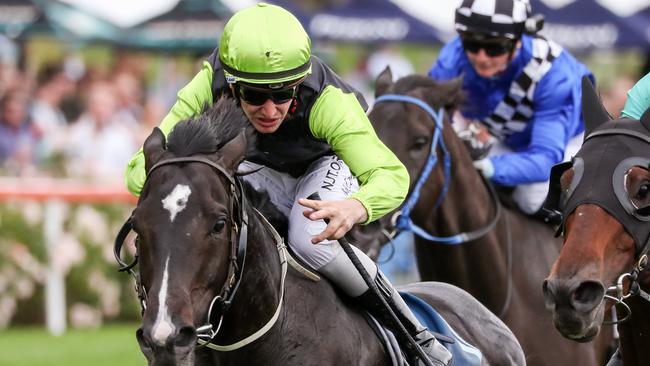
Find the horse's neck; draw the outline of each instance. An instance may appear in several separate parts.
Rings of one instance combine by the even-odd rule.
[[[437,211],[431,208],[438,196],[443,182],[443,173],[442,166],[437,167],[426,186],[427,192],[419,198],[421,202],[413,217],[414,221],[432,234],[445,237],[473,231],[485,227],[494,218],[495,212],[494,202],[491,201],[490,193],[473,165],[468,153],[449,125],[446,125],[445,139],[452,161],[450,181],[448,183],[449,190]],[[504,216],[511,216],[507,210],[503,210],[501,218],[493,230],[474,242],[451,246],[432,243],[418,238],[418,254],[419,266],[423,279],[449,282],[468,290],[486,304],[490,305],[494,297],[493,310],[501,305],[503,296],[476,278],[489,280],[504,284],[507,277],[506,269],[506,228]],[[439,156],[440,166],[444,160]],[[483,274],[477,277],[477,273]]]
[[[280,285],[282,272],[278,251],[273,239],[268,230],[261,222],[255,213],[249,212],[249,222],[246,259],[241,283],[230,309],[224,317],[224,338],[218,342],[222,344],[237,341],[252,334],[265,325],[274,314],[278,306],[282,290]]]
[[[351,309],[348,303],[337,297],[336,291],[324,278],[316,283],[288,267],[282,309],[278,319],[265,336],[259,339],[252,345],[239,352],[218,353],[224,364],[271,365],[297,365],[310,364],[317,360],[329,365],[342,360],[344,364],[351,364],[360,358],[366,357],[370,364],[382,364],[385,357],[381,343],[371,335],[372,331],[360,312]],[[278,308],[282,270],[276,246],[272,237],[256,216],[250,214],[249,244],[243,280],[234,302],[224,321],[223,339],[217,339],[218,344],[230,344],[249,336],[263,327],[272,317]],[[337,355],[332,349],[343,352],[344,356]],[[323,347],[323,339],[329,345]],[[358,337],[361,332],[367,336]]]

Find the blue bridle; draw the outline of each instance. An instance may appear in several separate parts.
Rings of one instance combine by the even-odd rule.
[[[397,231],[410,231],[427,240],[438,243],[452,245],[461,244],[478,238],[484,235],[494,227],[500,216],[501,210],[499,202],[493,187],[489,182],[485,181],[496,207],[496,214],[489,224],[477,230],[461,233],[446,237],[441,237],[430,234],[414,223],[410,217],[410,212],[417,203],[420,195],[420,190],[428,178],[431,172],[438,162],[437,150],[439,145],[443,158],[444,179],[442,188],[433,208],[434,211],[440,206],[448,191],[451,172],[451,156],[445,144],[442,133],[443,127],[444,108],[439,108],[436,113],[428,104],[417,98],[408,95],[386,94],[376,98],[375,104],[383,102],[402,102],[414,104],[420,107],[432,118],[436,126],[431,142],[431,148],[427,161],[421,174],[401,210],[396,213],[397,218],[394,224]]]
[[[446,244],[456,244],[463,243],[466,239],[465,233],[448,237],[440,237],[429,234],[423,229],[415,224],[410,217],[410,212],[416,204],[419,199],[421,189],[428,178],[431,172],[438,162],[437,149],[440,146],[443,158],[444,179],[442,188],[440,193],[433,208],[434,211],[440,206],[447,193],[449,185],[451,170],[451,157],[442,137],[443,125],[444,108],[439,108],[437,112],[427,104],[419,99],[408,95],[386,94],[376,98],[375,104],[389,101],[410,103],[418,106],[424,110],[432,118],[436,125],[431,144],[429,156],[423,170],[418,179],[411,193],[400,211],[395,224],[395,228],[400,231],[411,231],[417,235],[428,240]]]

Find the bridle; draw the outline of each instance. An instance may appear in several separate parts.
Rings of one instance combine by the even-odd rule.
[[[158,167],[170,164],[197,163],[207,164],[227,179],[230,185],[229,205],[231,214],[230,221],[231,233],[229,242],[228,269],[228,276],[218,295],[211,300],[204,325],[197,327],[197,343],[200,348],[204,346],[217,351],[226,352],[239,349],[255,341],[263,336],[275,325],[281,313],[285,290],[285,281],[289,265],[306,278],[317,283],[320,279],[319,276],[301,265],[291,256],[283,240],[272,225],[268,221],[256,208],[250,207],[261,223],[272,236],[276,246],[281,269],[279,289],[279,299],[275,311],[269,320],[254,333],[234,343],[227,345],[221,345],[214,343],[214,339],[217,335],[223,323],[224,317],[230,307],[242,280],[244,270],[248,236],[248,227],[249,223],[246,197],[240,179],[233,176],[217,163],[202,157],[180,157],[163,160],[156,164],[148,171],[147,178]],[[138,253],[139,241],[136,239],[136,252],[133,262],[128,264],[123,261],[120,254],[123,243],[129,233],[134,227],[134,218],[133,213],[119,231],[114,247],[114,254],[119,266],[119,271],[126,271],[134,278],[136,290],[141,304],[142,314],[146,308],[147,295],[139,275],[134,269],[138,261]],[[244,172],[237,172],[237,177],[248,175],[262,169],[258,168]],[[218,315],[219,319],[216,326],[212,319]]]
[[[179,157],[162,160],[150,168],[147,174],[147,179],[151,176],[152,172],[162,166],[172,164],[197,163],[205,164],[211,167],[229,182],[229,202],[230,214],[229,221],[230,225],[229,248],[227,277],[218,294],[211,300],[207,315],[207,320],[205,324],[197,328],[197,336],[205,344],[210,343],[216,336],[220,328],[225,314],[230,307],[241,282],[244,269],[248,237],[248,214],[246,210],[246,198],[240,181],[227,172],[222,166],[206,158],[196,156],[194,157]],[[132,214],[123,225],[119,232],[114,245],[114,254],[119,266],[119,272],[127,272],[135,279],[135,287],[141,306],[142,313],[146,310],[147,294],[140,276],[134,269],[138,262],[139,240],[136,240],[136,253],[132,262],[128,264],[121,259],[121,249],[127,236],[134,227],[134,215]],[[220,317],[216,328],[212,321],[213,317]]]
[[[431,141],[429,156],[419,177],[412,191],[399,211],[394,212],[388,229],[382,227],[382,232],[391,243],[394,237],[402,231],[410,231],[422,238],[437,244],[458,245],[478,239],[494,229],[502,214],[501,204],[494,186],[481,174],[479,174],[490,195],[494,214],[491,220],[484,226],[474,230],[444,237],[432,235],[414,223],[410,216],[410,212],[418,202],[421,190],[438,161],[438,145],[443,157],[443,170],[444,174],[443,185],[432,211],[437,210],[442,203],[448,191],[452,165],[451,156],[443,138],[443,126],[444,108],[440,108],[436,111],[428,104],[420,99],[409,95],[391,94],[385,94],[380,96],[375,100],[375,104],[386,102],[400,102],[414,104],[421,108],[429,115],[436,125]],[[507,216],[504,216],[507,236],[506,242],[507,246],[507,271],[508,275],[506,296],[501,311],[497,315],[502,319],[508,309],[512,296],[512,241]]]
[[[430,152],[424,167],[413,189],[402,208],[392,216],[390,230],[384,229],[384,234],[390,240],[402,231],[409,231],[429,241],[441,244],[456,245],[475,240],[485,235],[493,229],[501,216],[501,205],[494,187],[484,179],[483,180],[490,193],[491,201],[494,207],[494,217],[483,227],[467,232],[460,233],[452,236],[443,237],[432,235],[414,223],[410,217],[410,212],[419,200],[420,192],[438,162],[438,145],[442,153],[444,177],[443,185],[432,211],[437,209],[442,203],[448,191],[451,174],[451,157],[442,136],[444,108],[440,108],[436,113],[427,103],[413,96],[393,94],[385,94],[377,98],[375,103],[388,102],[402,102],[414,104],[423,109],[432,119],[436,125],[435,131],[431,141]]]

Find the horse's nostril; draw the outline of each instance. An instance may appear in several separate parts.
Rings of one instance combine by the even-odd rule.
[[[142,328],[138,328],[136,332],[136,338],[138,342],[141,346],[144,345],[148,346],[148,342],[145,338],[144,336],[144,332]]]
[[[605,288],[599,281],[582,281],[573,292],[571,298],[571,302],[574,308],[579,311],[587,312],[591,311],[601,303],[605,294]]]
[[[546,309],[549,311],[553,311],[555,308],[555,293],[553,284],[547,279],[543,281],[542,289],[544,301]]]
[[[197,339],[196,335],[196,331],[194,327],[190,326],[185,326],[180,329],[178,333],[174,339],[174,345],[177,347],[187,347],[191,346],[195,344]]]
[[[153,356],[153,350],[150,342],[145,335],[144,329],[140,328],[136,331],[136,338],[142,352],[148,360],[151,360]]]

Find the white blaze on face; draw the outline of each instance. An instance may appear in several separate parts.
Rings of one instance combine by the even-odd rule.
[[[158,294],[158,313],[152,331],[152,337],[155,342],[160,345],[164,345],[169,337],[174,331],[174,326],[167,308],[166,300],[168,287],[169,274],[168,269],[169,257],[167,257],[160,290]]]
[[[170,221],[173,222],[177,214],[184,210],[186,206],[189,197],[191,193],[190,187],[186,185],[178,184],[172,191],[169,195],[162,200],[163,208],[169,211],[170,215]]]

